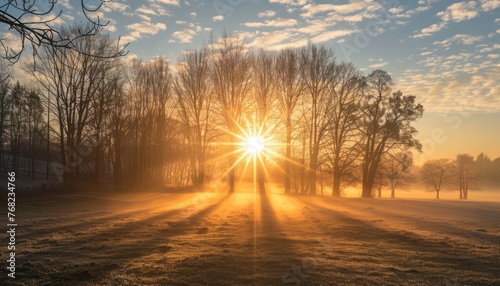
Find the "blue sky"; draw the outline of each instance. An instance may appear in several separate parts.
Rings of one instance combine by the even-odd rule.
[[[481,131],[494,142],[494,146],[487,147],[471,142],[461,150],[475,155],[481,148],[492,156],[500,156],[500,132],[490,129],[500,124],[500,87],[499,83],[500,65],[500,0],[454,1],[424,0],[414,1],[392,0],[352,0],[330,1],[308,0],[217,0],[203,1],[161,0],[133,1],[107,1],[99,11],[91,16],[111,21],[105,29],[115,37],[122,36],[122,42],[130,42],[128,58],[138,57],[146,60],[158,55],[163,55],[175,62],[184,49],[198,48],[207,42],[211,33],[217,38],[224,31],[243,36],[251,47],[273,49],[293,46],[298,47],[312,43],[321,44],[334,49],[339,61],[351,61],[365,73],[377,68],[385,69],[392,75],[397,89],[416,95],[427,111],[421,125],[421,140],[430,139],[433,130],[442,126],[444,130],[449,124],[439,114],[456,114],[476,127],[470,130]],[[83,17],[75,2],[59,0],[56,8],[64,11],[58,23],[68,24]],[[462,151],[443,147],[442,152],[432,151],[438,155],[451,156]],[[463,138],[471,138],[464,128],[463,133]],[[439,144],[447,147],[455,141]]]

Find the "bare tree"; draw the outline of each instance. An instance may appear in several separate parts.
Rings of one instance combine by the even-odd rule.
[[[404,186],[409,180],[409,175],[410,169],[413,164],[413,160],[412,153],[402,151],[404,152],[398,152],[394,154],[389,153],[386,157],[388,157],[386,167],[383,173],[389,184],[391,192],[391,198],[395,198],[395,192],[396,188],[400,188]]]
[[[124,162],[125,155],[123,151],[124,151],[126,144],[127,127],[130,117],[130,113],[127,112],[127,104],[126,94],[124,90],[125,80],[124,78],[112,82],[110,89],[111,105],[110,109],[109,128],[112,153],[112,160],[114,181],[116,186],[123,184]]]
[[[362,77],[359,72],[352,64],[343,63],[336,66],[334,82],[331,89],[332,97],[332,108],[328,110],[330,118],[328,132],[330,136],[330,141],[331,151],[329,154],[329,158],[333,175],[333,189],[332,196],[336,197],[340,197],[342,190],[356,181],[356,162],[360,154],[358,143],[359,133],[357,127],[357,122],[360,116],[359,108],[362,95],[360,85],[362,85]]]
[[[26,88],[17,82],[11,90],[10,97],[6,102],[8,113],[8,118],[7,120],[9,133],[8,136],[8,144],[10,151],[10,160],[13,171],[18,174],[21,151],[21,147],[23,139],[27,132],[24,130],[26,117],[27,117],[25,112],[26,96],[27,93]]]
[[[308,193],[316,195],[316,178],[321,146],[329,126],[330,119],[329,114],[332,102],[332,98],[330,93],[335,75],[335,59],[333,51],[322,47],[311,45],[301,50],[301,75],[304,81],[306,101],[305,103],[309,109],[309,114],[308,118],[310,126],[308,142],[309,154],[309,170],[308,183],[309,181]]]
[[[456,158],[454,165],[454,176],[453,180],[455,185],[458,189],[460,194],[460,199],[468,199],[468,191],[477,188],[477,173],[476,173],[474,157],[470,155],[466,154],[459,154]]]
[[[88,159],[90,154],[88,150],[91,148],[88,133],[91,120],[94,115],[91,104],[97,95],[103,83],[102,71],[106,71],[114,58],[108,56],[116,53],[115,42],[106,36],[99,35],[92,37],[81,37],[74,41],[74,44],[82,53],[69,49],[61,49],[49,45],[43,46],[43,53],[38,54],[38,64],[29,65],[29,69],[42,87],[50,91],[54,97],[52,111],[58,122],[58,127],[54,130],[58,132],[63,178],[68,183],[71,174],[72,179],[78,180],[80,168]],[[61,30],[61,34],[71,38],[80,33],[81,27],[73,26]],[[104,55],[99,57],[89,55]]]
[[[116,93],[120,92],[120,88],[123,84],[123,76],[124,78],[123,66],[118,58],[108,59],[106,65],[104,65],[98,70],[99,84],[90,103],[92,111],[89,119],[88,131],[93,150],[93,176],[94,182],[99,183],[101,174],[104,170],[105,162],[105,157],[104,153],[105,149],[110,148],[110,138],[112,130],[110,127],[111,116],[114,114],[112,110],[115,106],[113,100],[117,100]]]
[[[257,125],[256,130],[258,134],[269,136],[269,132],[267,124],[270,119],[271,114],[276,98],[274,92],[274,73],[273,69],[274,65],[274,58],[272,54],[262,49],[259,54],[254,57],[253,66],[253,91],[255,106],[255,124]],[[256,154],[257,163],[256,161],[257,180],[260,193],[265,193],[265,172],[264,167],[266,160],[266,154]]]
[[[9,111],[8,104],[9,102],[8,97],[10,89],[10,83],[9,79],[11,74],[10,67],[2,60],[0,60],[0,164],[4,164],[4,145],[6,138],[5,138],[7,131],[7,120]]]
[[[43,140],[42,135],[43,130],[42,126],[43,120],[42,116],[43,114],[43,108],[39,92],[33,88],[27,88],[22,105],[25,114],[24,131],[26,133],[24,137],[25,152],[24,152],[27,163],[27,168],[28,174],[34,181],[36,172],[35,158],[38,154]]]
[[[446,184],[450,177],[450,164],[448,159],[439,159],[435,160],[430,160],[425,162],[422,168],[422,178],[425,185],[433,189],[436,193],[436,199],[440,199],[440,193],[443,188]]]
[[[165,171],[169,161],[175,159],[168,157],[175,155],[173,144],[178,129],[174,117],[174,105],[172,85],[172,75],[170,71],[168,61],[160,57],[148,62],[135,61],[131,69],[131,73],[129,77],[129,86],[130,114],[132,139],[133,177],[137,185],[162,183],[165,176]]]
[[[298,103],[304,91],[304,85],[300,70],[300,50],[296,49],[286,49],[279,52],[277,56],[274,69],[275,75],[275,84],[277,99],[279,106],[282,111],[282,115],[286,130],[286,148],[284,160],[285,182],[285,193],[290,193],[291,187],[291,168],[294,161],[292,158],[292,133],[293,129],[292,120],[294,114]]]
[[[17,62],[25,49],[27,45],[31,45],[34,57],[37,53],[39,48],[43,45],[47,45],[57,49],[68,49],[89,55],[100,57],[115,57],[125,55],[124,48],[119,48],[118,41],[114,54],[106,54],[96,53],[83,49],[79,43],[80,39],[86,37],[92,37],[98,34],[109,22],[101,22],[101,18],[94,19],[90,16],[91,12],[97,12],[106,0],[101,0],[98,6],[86,5],[84,0],[80,1],[81,12],[86,18],[89,25],[83,26],[76,30],[70,34],[64,32],[64,26],[57,26],[57,20],[62,14],[62,10],[56,11],[57,1],[51,0],[33,0],[29,1],[7,0],[0,5],[0,22],[8,26],[10,30],[14,30],[17,34],[21,49],[16,51],[5,44],[5,39],[0,39],[0,43],[4,50],[2,57],[13,63]]]
[[[363,113],[362,121],[359,126],[363,140],[362,144],[363,152],[362,173],[363,171],[362,185],[362,196],[367,198],[371,197],[375,178],[381,163],[382,156],[392,150],[399,148],[405,149],[410,148],[415,148],[421,151],[421,145],[418,140],[413,138],[417,131],[410,123],[417,120],[423,115],[423,105],[415,103],[415,96],[411,95],[404,96],[400,91],[394,93],[390,96],[392,81],[390,76],[387,72],[380,70],[374,70],[367,78],[367,87],[365,93],[364,103],[361,109]]]
[[[189,51],[184,53],[177,67],[177,75],[175,79],[174,87],[178,103],[180,116],[183,126],[184,132],[190,151],[191,170],[192,174],[191,177],[194,185],[200,189],[204,186],[207,180],[206,175],[208,153],[215,136],[213,117],[213,106],[212,93],[209,78],[209,67],[207,51],[203,49],[200,51]]]
[[[210,45],[211,56],[210,54],[211,62],[210,77],[213,85],[214,95],[218,106],[217,110],[227,129],[228,144],[230,148],[229,153],[229,192],[235,192],[235,169],[237,162],[235,151],[236,151],[237,138],[236,134],[240,133],[239,129],[242,124],[243,115],[248,101],[251,90],[251,58],[242,41],[234,37],[225,35],[216,43]]]

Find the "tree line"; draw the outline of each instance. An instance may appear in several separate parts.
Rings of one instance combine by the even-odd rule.
[[[459,199],[468,199],[468,194],[470,190],[478,190],[481,185],[498,185],[500,182],[500,156],[492,161],[486,154],[482,153],[475,158],[468,154],[458,154],[455,160],[445,159],[447,158],[430,160],[425,162],[421,169],[422,180],[429,190],[436,193],[436,199],[439,199],[441,191],[459,191]]]
[[[118,52],[116,41],[107,35],[100,34],[89,37],[76,37],[82,27],[74,26],[61,29],[61,38],[75,38],[73,43],[78,51],[42,44],[33,63],[23,67],[38,82],[35,89],[3,81],[1,89],[1,128],[3,165],[17,169],[20,160],[32,160],[33,177],[37,158],[40,162],[50,153],[51,169],[66,183],[78,182],[84,178],[99,182],[112,175],[116,184],[132,184],[138,186],[153,184],[192,185],[200,189],[212,182],[225,179],[232,193],[241,172],[241,137],[245,130],[254,128],[261,136],[269,138],[264,153],[258,156],[256,175],[260,191],[265,192],[266,181],[271,180],[281,183],[285,193],[316,194],[323,191],[324,180],[329,180],[336,198],[349,186],[361,184],[363,197],[371,197],[376,189],[388,182],[393,190],[412,165],[411,150],[421,150],[421,145],[415,137],[417,130],[411,125],[422,116],[424,109],[415,96],[394,90],[392,77],[385,70],[374,70],[366,76],[351,63],[339,62],[333,50],[317,45],[273,51],[251,49],[235,37],[226,34],[196,50],[184,51],[176,63],[170,63],[166,58],[158,57],[148,61],[134,60],[130,62],[115,56]]]

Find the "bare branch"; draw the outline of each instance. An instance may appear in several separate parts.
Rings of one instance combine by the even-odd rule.
[[[55,27],[57,20],[62,14],[62,10],[54,15],[53,13],[57,1],[53,0],[48,1],[48,8],[44,10],[40,10],[37,5],[41,1],[21,1],[9,0],[0,6],[0,22],[9,26],[9,30],[13,30],[17,34],[20,45],[20,49],[16,50],[5,43],[7,38],[0,39],[0,44],[4,50],[1,57],[8,60],[11,64],[15,64],[19,59],[29,44],[33,51],[33,56],[36,56],[38,50],[42,45],[46,45],[61,49],[70,49],[82,53],[86,53],[78,48],[75,41],[83,37],[91,37],[100,33],[103,27],[109,24],[109,20],[103,24],[98,16],[96,20],[90,18],[89,13],[95,12],[101,8],[104,0],[95,8],[90,8],[81,0],[81,8],[85,17],[90,24],[88,29],[80,30],[76,34],[72,34],[71,37],[65,36],[60,33],[61,27]],[[127,54],[125,50],[128,44],[121,46],[118,40],[116,51],[112,54],[105,55],[89,54],[94,57],[103,57],[110,58],[123,56]],[[26,20],[28,16],[36,16],[40,20]]]

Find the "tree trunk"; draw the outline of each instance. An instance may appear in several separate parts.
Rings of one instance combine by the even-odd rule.
[[[229,173],[229,192],[232,193],[235,191],[235,171],[234,167],[232,167]]]
[[[369,171],[369,168],[365,167],[364,168],[363,173],[362,192],[362,197],[365,198],[372,198],[372,192],[375,178],[375,174],[371,174]]]
[[[291,162],[290,164],[291,158],[291,135],[292,131],[291,122],[291,118],[289,117],[287,118],[286,129],[286,144],[285,165],[285,193],[288,194],[290,193],[291,183]]]
[[[366,164],[365,162],[363,169],[363,180],[362,197],[365,198],[372,198],[372,192],[376,176],[379,161],[374,159],[370,161],[371,163]]]
[[[391,189],[391,198],[395,198],[395,194],[396,182],[394,180],[396,179],[392,178],[390,179]]]
[[[95,149],[95,169],[94,180],[96,184],[98,184],[100,180],[101,164],[101,159],[102,161],[101,154],[102,153],[101,151],[100,138],[97,138],[97,145]]]
[[[371,198],[372,196],[372,190],[371,186],[368,186],[368,184],[363,184],[362,189],[362,197],[365,198]]]
[[[335,166],[338,164],[335,164],[333,174],[333,187],[332,196],[336,198],[339,198],[340,196],[340,175],[338,166]]]
[[[202,190],[205,184],[205,169],[204,162],[200,162],[198,168],[198,182],[197,184],[199,189]]]
[[[230,160],[231,168],[229,172],[229,192],[231,193],[235,192],[235,171],[236,165],[235,167],[236,159],[234,155],[231,155]],[[231,145],[235,146],[234,145],[234,139],[232,139]],[[230,130],[233,132],[233,129]]]
[[[310,170],[309,173],[309,190],[308,194],[311,195],[316,195],[316,179],[317,177],[316,170]]]
[[[258,161],[256,161],[257,167],[256,165],[257,173],[257,177],[259,192],[262,194],[266,192],[265,187],[265,178],[264,167],[262,163],[261,163],[259,159],[255,159]],[[263,158],[262,160],[264,160]]]
[[[315,142],[313,146],[310,162],[309,179],[309,194],[312,195],[317,195],[316,187],[317,177],[318,158],[319,154],[319,142]]]
[[[119,142],[115,142],[115,157],[114,172],[115,186],[117,186],[121,185],[122,181],[122,172],[121,153],[121,149],[120,144]]]

